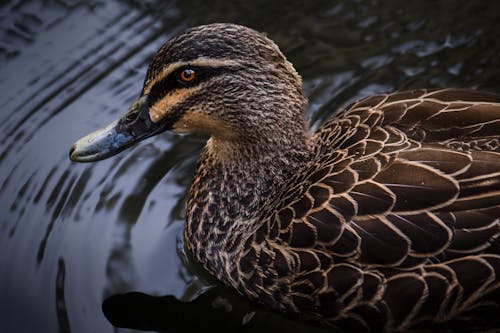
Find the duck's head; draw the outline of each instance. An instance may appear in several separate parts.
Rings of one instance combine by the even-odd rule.
[[[137,142],[166,130],[181,132],[205,132],[211,134],[211,141],[237,146],[283,145],[292,140],[296,141],[307,132],[305,118],[306,100],[303,94],[301,80],[294,68],[286,59],[274,42],[252,29],[232,24],[211,24],[193,28],[167,41],[154,55],[148,69],[141,94],[124,115],[103,129],[94,132],[77,141],[71,149],[70,157],[73,161],[84,162],[100,160],[112,156]]]

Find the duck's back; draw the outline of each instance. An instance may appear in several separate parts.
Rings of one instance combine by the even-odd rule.
[[[370,97],[350,106],[339,116],[332,118],[317,134],[318,160],[330,154],[343,153],[345,157],[337,158],[347,165],[342,172],[350,178],[342,181],[343,190],[335,190],[340,186],[330,185],[338,198],[344,194],[352,204],[353,214],[345,220],[359,221],[359,229],[370,230],[370,226],[388,225],[408,243],[408,252],[397,254],[391,249],[385,249],[390,253],[373,253],[374,248],[370,247],[372,259],[366,258],[368,264],[394,265],[407,254],[406,259],[395,266],[412,266],[428,257],[440,261],[482,252],[499,253],[500,218],[500,95],[469,90],[447,89],[429,92],[422,90]],[[320,163],[318,169],[328,168],[328,163]],[[334,168],[334,173],[343,168]],[[389,233],[380,231],[384,236]]]
[[[424,321],[441,322],[466,312],[492,296],[497,306],[500,279],[500,95],[466,90],[448,89],[430,92],[422,90],[370,97],[352,105],[325,123],[315,135],[315,154],[312,162],[289,183],[260,230],[267,235],[266,245],[246,254],[256,258],[275,257],[265,264],[268,271],[259,282],[264,286],[266,274],[275,279],[259,297],[264,299],[269,294],[293,311],[311,314],[348,326],[392,329],[404,329]]]

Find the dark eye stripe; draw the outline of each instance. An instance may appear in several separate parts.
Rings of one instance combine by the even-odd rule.
[[[150,106],[154,105],[159,100],[163,98],[167,94],[177,89],[192,87],[215,76],[219,75],[231,69],[223,67],[206,67],[188,66],[184,66],[179,68],[171,73],[166,77],[154,84],[149,93],[148,102]],[[180,73],[187,69],[191,69],[195,71],[197,77],[191,82],[187,83],[180,80]]]

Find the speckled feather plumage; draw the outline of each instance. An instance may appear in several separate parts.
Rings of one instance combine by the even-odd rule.
[[[254,297],[261,301],[265,299],[278,310],[311,314],[331,322],[361,329],[403,330],[425,321],[443,322],[477,306],[481,297],[500,287],[499,276],[500,157],[497,150],[449,149],[449,141],[461,139],[464,144],[484,137],[485,132],[458,127],[450,131],[451,122],[424,122],[442,112],[474,112],[487,107],[495,116],[465,126],[477,128],[488,126],[487,135],[493,141],[495,130],[490,120],[495,119],[496,133],[500,133],[500,96],[494,103],[482,102],[493,96],[471,91],[444,90],[427,93],[423,90],[409,93],[413,98],[406,100],[401,96],[393,103],[390,95],[372,97],[353,105],[341,114],[331,119],[315,134],[314,157],[294,179],[285,185],[282,194],[274,201],[256,235],[252,235],[249,248],[240,256],[241,288],[256,291]],[[473,101],[447,102],[448,94],[458,94]],[[441,105],[442,109],[421,110],[434,103]],[[415,139],[401,130],[413,131]],[[277,308],[274,302],[282,300]],[[455,134],[464,132],[466,137]]]
[[[443,322],[463,314],[492,298],[497,306],[500,284],[500,95],[460,89],[422,90],[373,96],[357,102],[331,118],[313,134],[308,132],[305,117],[307,102],[302,91],[300,77],[272,41],[248,28],[227,24],[213,24],[192,29],[170,40],[156,54],[148,70],[145,86],[150,85],[172,63],[189,64],[197,59],[230,60],[238,64],[200,84],[199,88],[167,112],[174,121],[199,112],[232,128],[230,140],[212,127],[208,130],[212,136],[201,154],[188,200],[186,235],[187,245],[208,271],[249,298],[273,310],[300,315],[326,323],[368,330],[404,330],[424,322]]]

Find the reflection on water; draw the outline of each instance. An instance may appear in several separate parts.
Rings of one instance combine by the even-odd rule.
[[[298,322],[294,320],[284,318],[272,313],[262,311],[250,305],[243,297],[231,292],[226,288],[215,288],[206,290],[193,300],[189,302],[183,302],[170,295],[160,297],[156,297],[136,292],[114,295],[106,299],[103,304],[103,311],[107,319],[114,325],[118,327],[128,327],[148,331],[199,332],[211,327],[217,328],[217,332],[274,332],[278,333],[299,332],[307,333],[312,332],[323,333],[332,332],[332,329],[317,327],[314,323]]]
[[[184,251],[182,232],[186,191],[203,137],[163,134],[111,159],[93,164],[73,164],[67,157],[68,149],[77,138],[109,122],[125,111],[140,92],[149,57],[170,36],[190,26],[213,22],[228,21],[248,25],[266,33],[279,44],[304,78],[304,86],[310,99],[311,120],[314,127],[340,107],[368,94],[399,89],[454,86],[500,91],[500,4],[491,2],[454,1],[404,4],[397,1],[313,1],[283,4],[267,1],[146,1],[52,0],[36,2],[18,0],[1,2],[0,14],[0,212],[0,332],[113,332],[120,319],[105,311],[124,304],[114,295],[140,291],[133,299],[146,308],[160,299],[190,301],[194,303],[175,303],[175,311],[157,326],[131,325],[137,328],[182,331],[182,315],[192,315],[208,325],[218,315],[199,317],[199,313],[229,306],[235,309],[221,317],[230,327],[237,327],[245,317],[247,328],[279,327],[301,328],[266,312],[254,314],[250,305],[220,287],[204,292],[213,283],[192,263]],[[221,297],[231,301],[220,303]]]

